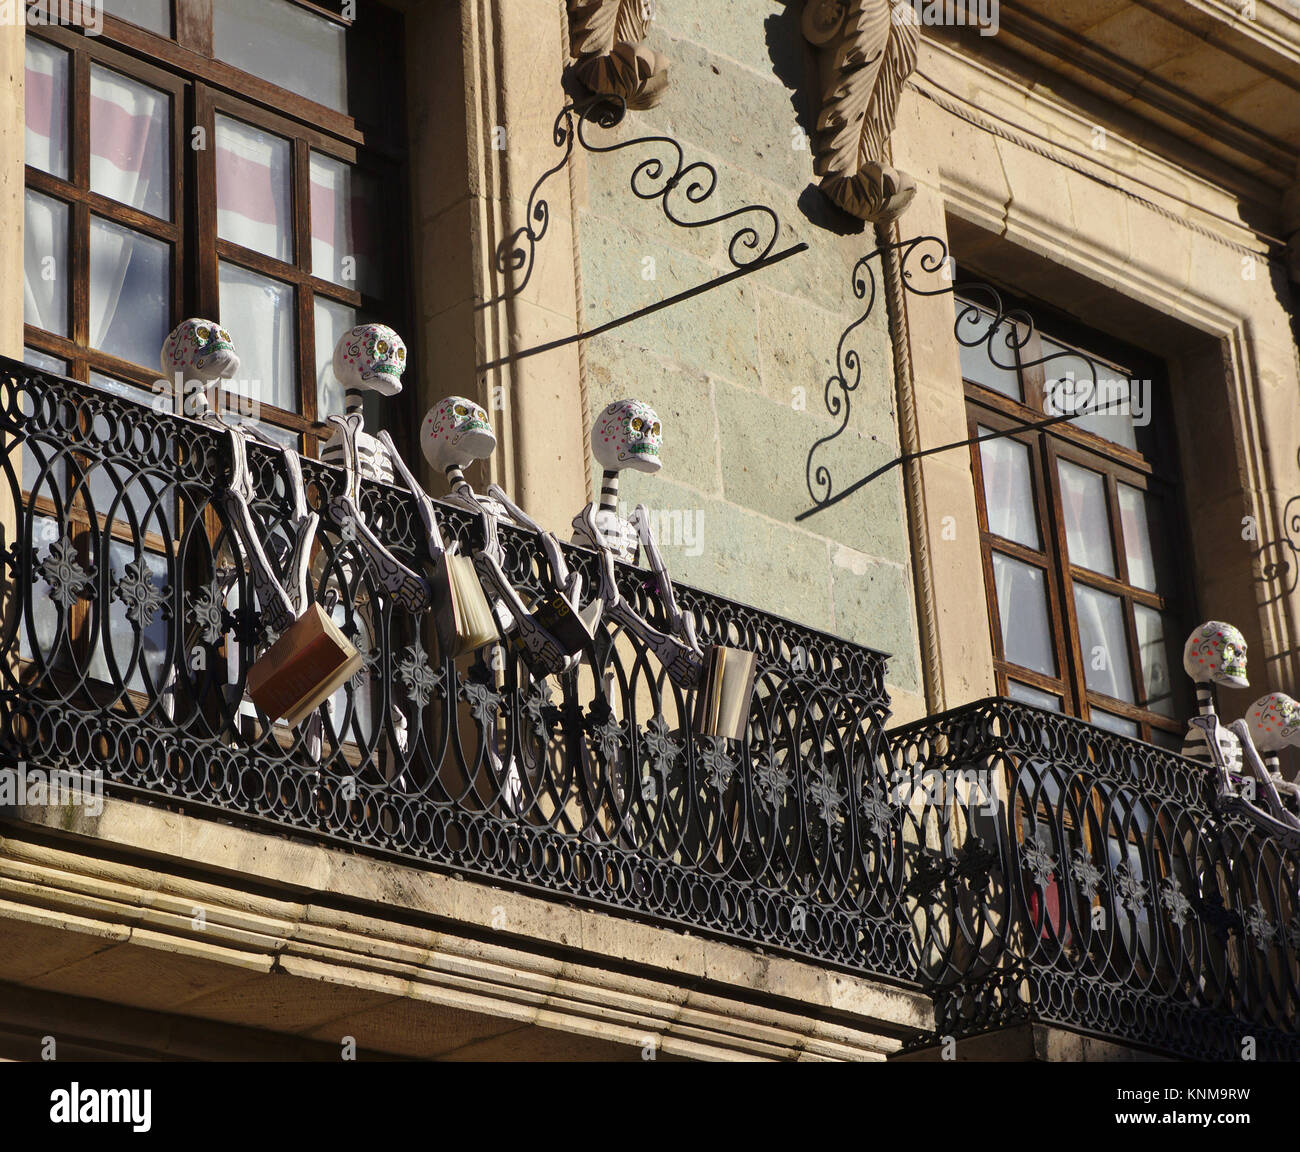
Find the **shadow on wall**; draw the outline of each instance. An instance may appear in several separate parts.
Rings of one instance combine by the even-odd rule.
[[[773,67],[773,73],[790,92],[795,122],[809,138],[808,168],[811,177],[812,161],[811,141],[815,139],[819,83],[815,58],[801,31],[801,18],[804,0],[784,0],[784,9],[767,17],[764,23],[766,44]],[[821,191],[816,182],[811,182],[799,195],[797,205],[802,215],[815,226],[837,235],[859,235],[867,231],[865,222],[839,209]]]

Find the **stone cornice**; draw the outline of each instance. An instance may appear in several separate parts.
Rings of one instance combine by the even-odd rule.
[[[304,1013],[361,989],[369,998],[397,998],[415,1018],[427,1010],[466,1012],[640,1049],[651,1036],[662,1054],[711,1059],[881,1059],[931,1022],[931,1002],[922,995],[812,965],[397,864],[110,799],[99,818],[75,811],[18,810],[24,824],[0,827],[0,921],[6,934],[19,933],[60,955],[74,936],[84,939],[105,973],[148,969],[165,953],[181,984],[192,969],[208,974],[180,999],[132,987],[132,1006],[202,1017],[215,991],[228,987],[251,1004],[248,1019],[221,1015],[227,1022],[273,1027],[256,1009],[274,978],[277,998],[292,997]],[[70,987],[62,988],[59,967],[45,971],[37,947],[24,947],[15,972],[0,956],[0,979],[115,1001],[113,984],[89,992],[83,983],[93,964],[69,965]],[[438,1056],[436,1029],[427,1044],[356,1032],[366,1048],[411,1056]]]

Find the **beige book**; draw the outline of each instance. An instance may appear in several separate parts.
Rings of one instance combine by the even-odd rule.
[[[499,636],[495,619],[472,560],[463,555],[443,553],[438,562],[434,576],[434,598],[439,640],[443,654],[455,658],[495,641]]]
[[[362,666],[363,658],[318,604],[312,604],[248,671],[247,688],[250,697],[269,718],[296,725],[323,703]]]
[[[715,645],[706,651],[704,674],[697,695],[693,727],[697,734],[736,740],[743,740],[748,721],[757,669],[757,658],[755,652]]]

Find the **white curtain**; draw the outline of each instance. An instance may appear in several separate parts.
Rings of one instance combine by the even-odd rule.
[[[25,322],[60,335],[67,335],[67,244],[68,210],[62,203],[29,190],[26,194],[24,314]]]
[[[293,261],[290,204],[290,175],[291,153],[288,141],[229,118],[218,116],[216,123],[216,163],[218,194],[218,233],[222,238],[286,262]]]
[[[25,96],[25,147],[27,163],[61,178],[67,178],[67,140],[66,119],[67,97],[67,53],[35,37],[28,37],[26,41]]]
[[[161,218],[170,217],[169,108],[166,94],[96,65],[91,76],[91,187],[94,191]],[[89,343],[137,362],[151,365],[168,327],[166,258],[160,281],[158,242],[127,229],[95,221],[92,225]],[[136,289],[126,301],[122,296],[134,263],[138,259]],[[142,320],[146,326],[134,338],[125,334],[126,327],[139,327]]]

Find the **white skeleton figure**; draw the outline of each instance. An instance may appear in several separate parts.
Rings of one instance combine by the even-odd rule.
[[[581,596],[581,573],[570,571],[555,538],[509,499],[500,487],[492,483],[485,498],[476,493],[465,478],[462,470],[475,460],[487,458],[496,447],[496,439],[483,408],[467,398],[450,396],[428,411],[421,426],[421,448],[432,466],[445,474],[452,491],[447,501],[483,518],[485,546],[474,554],[473,561],[493,605],[504,635],[513,631],[530,665],[541,672],[558,674],[577,666],[584,652],[571,652],[526,605],[504,571],[505,554],[499,538],[499,523],[513,523],[537,534],[547,555],[553,604],[582,623],[587,636],[583,648],[590,647],[590,629],[578,608]]]
[[[230,426],[219,420],[220,381],[234,377],[241,365],[228,332],[215,322],[196,318],[185,321],[170,333],[162,348],[160,364],[164,377],[177,383],[187,414],[221,429],[231,448],[231,478],[219,499],[240,546],[247,557],[255,592],[272,640],[290,626],[308,606],[308,568],[319,517],[308,508],[299,457],[295,451],[275,441],[254,424]],[[280,453],[293,510],[289,525],[293,540],[283,557],[286,578],[283,584],[266,552],[262,533],[249,508],[255,493],[247,461],[246,438],[251,435]]]
[[[630,520],[624,520],[616,513],[619,471],[629,468],[652,474],[661,468],[662,426],[655,412],[641,400],[622,400],[607,405],[595,422],[591,437],[593,453],[604,470],[600,504],[588,503],[573,521],[573,542],[597,549],[601,559],[603,612],[638,638],[657,655],[673,683],[684,690],[698,685],[703,669],[703,656],[696,637],[693,618],[679,610],[670,578],[649,524],[646,506],[639,504]],[[667,634],[651,626],[620,594],[615,576],[614,559],[637,564],[641,546],[646,552],[672,632]]]
[[[1238,777],[1243,769],[1243,755],[1240,740],[1232,731],[1220,725],[1214,706],[1212,684],[1219,684],[1236,688],[1249,687],[1246,677],[1246,641],[1238,629],[1222,621],[1209,621],[1195,628],[1184,645],[1184,671],[1196,684],[1198,716],[1192,719],[1181,751],[1183,755],[1213,766],[1220,763],[1208,741],[1217,741],[1226,773]],[[1226,777],[1220,783],[1232,791],[1232,781]]]
[[[1300,785],[1285,780],[1281,773],[1279,752],[1286,747],[1300,746],[1300,702],[1283,692],[1272,692],[1258,699],[1248,708],[1245,723],[1255,748],[1263,754],[1263,762],[1270,782],[1278,795],[1279,803],[1289,801],[1291,807],[1300,813]],[[1295,816],[1289,810],[1285,813],[1293,818],[1300,828],[1300,817]]]
[[[383,325],[371,324],[354,327],[339,340],[333,356],[334,374],[346,390],[345,415],[331,414],[327,420],[338,427],[320,454],[323,462],[345,468],[348,477],[345,490],[331,499],[328,510],[346,542],[357,541],[378,575],[381,586],[410,612],[417,613],[428,607],[430,598],[429,584],[408,566],[397,559],[367,525],[359,505],[361,478],[391,482],[405,469],[387,431],[376,437],[365,432],[362,401],[365,390],[389,397],[401,391],[401,376],[406,364],[406,347],[395,331]]]

